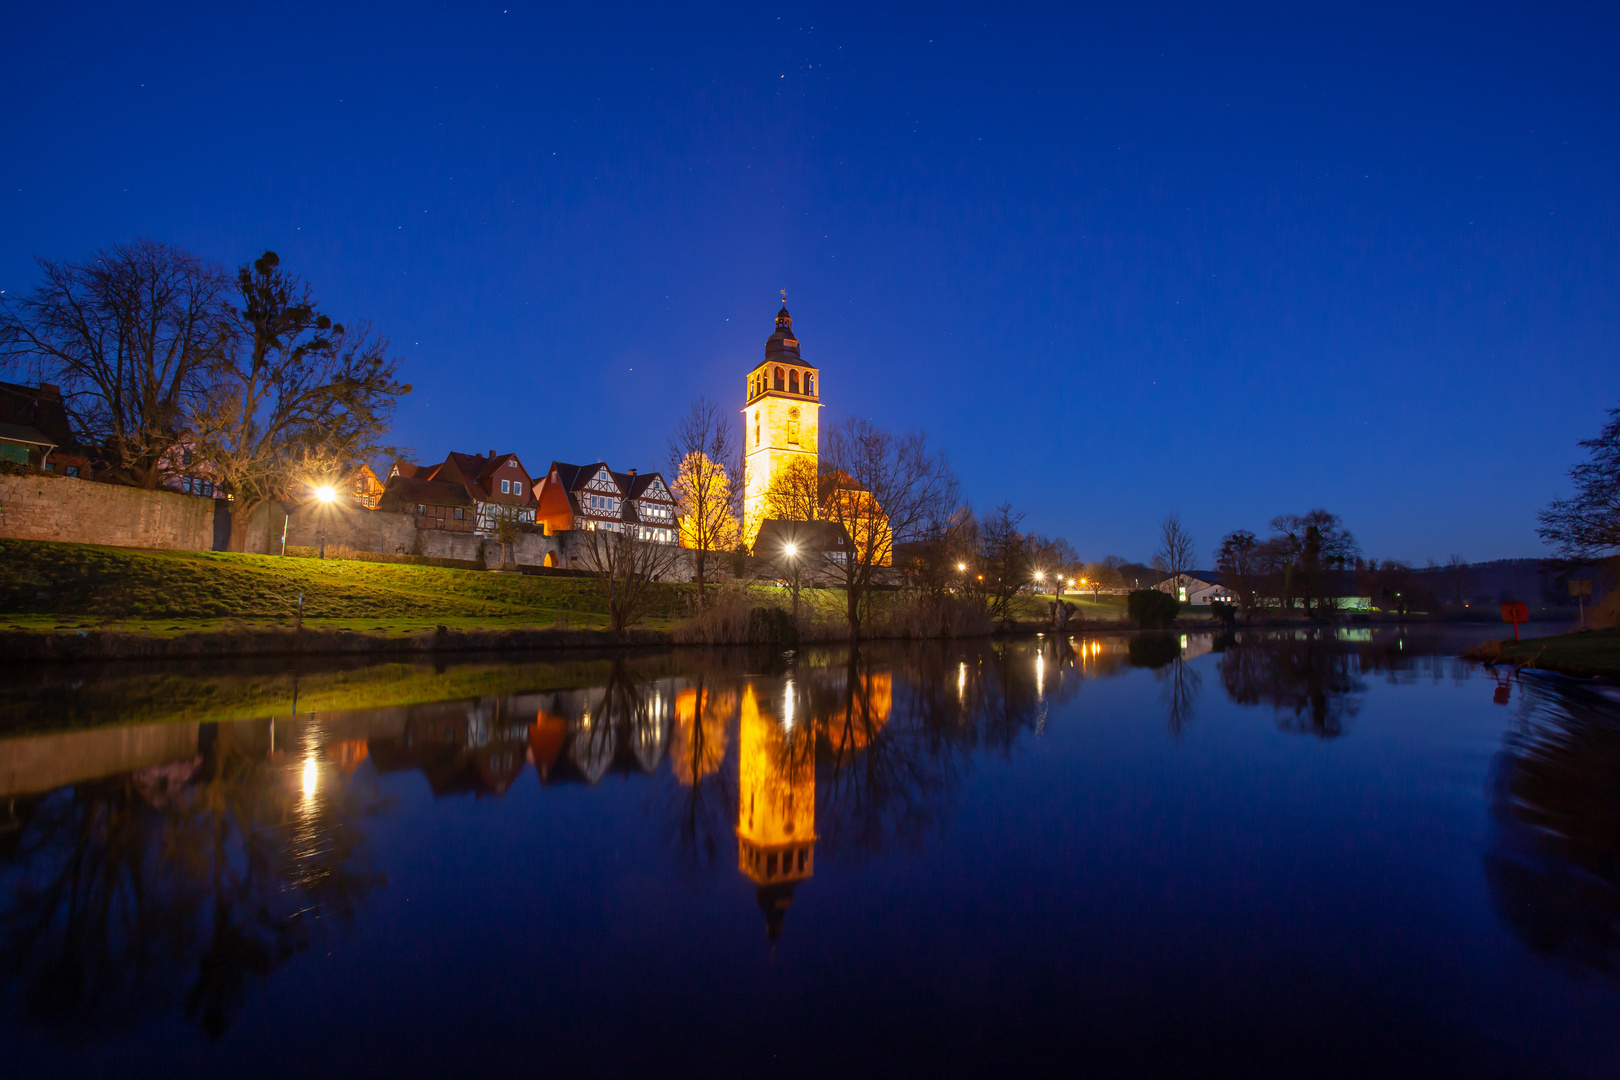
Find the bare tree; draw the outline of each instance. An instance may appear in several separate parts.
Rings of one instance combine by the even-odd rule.
[[[607,602],[610,627],[615,633],[621,632],[645,616],[656,595],[655,583],[671,575],[678,563],[680,548],[675,545],[640,540],[623,531],[602,529],[586,529],[573,532],[573,542],[579,544],[582,566],[595,576]]]
[[[789,521],[817,521],[823,518],[821,503],[823,487],[822,477],[813,463],[803,458],[797,458],[773,475],[763,499],[765,518]]]
[[[1116,565],[1106,560],[1086,564],[1081,571],[1083,587],[1088,588],[1093,592],[1094,602],[1100,599],[1100,591],[1104,588],[1114,589],[1123,585],[1123,579]],[[1118,557],[1108,557],[1113,559]]]
[[[247,523],[255,510],[271,501],[304,499],[313,483],[336,483],[365,460],[387,452],[380,444],[399,397],[410,392],[411,386],[394,381],[398,360],[387,355],[388,339],[372,336],[364,324],[351,332],[318,311],[303,280],[281,269],[276,253],[268,252],[238,272],[237,287],[244,306],[235,313],[235,348],[215,367],[215,390],[198,408],[194,424],[199,451],[234,497],[230,551],[244,551]]]
[[[149,489],[159,485],[164,454],[182,438],[193,402],[207,390],[207,374],[222,353],[231,282],[221,267],[177,248],[148,239],[107,248],[77,263],[37,260],[45,281],[20,300],[0,295],[0,363],[29,369],[36,378],[59,383],[75,434],[106,457],[113,479]]]
[[[1224,535],[1216,554],[1216,569],[1226,576],[1225,585],[1235,593],[1247,619],[1251,618],[1257,599],[1257,584],[1261,571],[1261,544],[1253,532],[1239,529]]]
[[[1180,522],[1177,512],[1173,510],[1161,521],[1161,542],[1153,561],[1154,568],[1168,575],[1174,585],[1177,578],[1191,569],[1195,556],[1193,539]]]
[[[507,569],[516,566],[515,546],[523,530],[524,508],[513,504],[492,502],[487,504],[492,527],[491,532],[493,537],[501,547],[501,569]]]
[[[1620,548],[1620,408],[1610,410],[1610,419],[1596,438],[1582,441],[1578,444],[1590,451],[1590,460],[1573,467],[1569,473],[1576,492],[1568,498],[1556,499],[1538,514],[1538,533],[1544,542],[1555,546],[1565,558],[1582,559]]]
[[[995,512],[982,520],[979,530],[978,576],[982,576],[982,582],[977,582],[987,611],[994,620],[1009,618],[1012,599],[1020,589],[1030,582],[1032,573],[1030,547],[1019,528],[1024,514],[1013,512],[1010,504],[1002,503]]]
[[[956,505],[957,479],[943,453],[931,450],[921,432],[895,436],[860,418],[848,418],[827,431],[823,447],[822,510],[825,519],[842,525],[851,537],[853,552],[832,566],[846,593],[846,611],[852,637],[858,638],[869,592],[882,568],[892,564],[894,546],[924,538],[930,526]]]
[[[730,551],[741,542],[738,520],[740,489],[727,474],[725,464],[740,453],[730,419],[707,397],[699,397],[679,424],[669,443],[669,459],[680,524],[681,545],[692,550],[700,608],[706,606],[705,568],[711,553]]]

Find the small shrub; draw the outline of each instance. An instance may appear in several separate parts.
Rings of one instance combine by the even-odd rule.
[[[1131,590],[1127,598],[1127,610],[1129,617],[1144,629],[1169,627],[1179,612],[1181,604],[1173,595],[1156,589]]]
[[[780,608],[761,606],[752,608],[749,613],[747,642],[751,644],[767,644],[784,648],[796,648],[799,642],[799,633],[790,613]]]

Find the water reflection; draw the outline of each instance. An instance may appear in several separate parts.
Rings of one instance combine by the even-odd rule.
[[[857,864],[938,838],[956,811],[976,757],[1009,758],[1047,734],[1054,717],[1086,716],[1088,686],[1116,678],[1154,679],[1148,718],[1178,737],[1221,720],[1225,701],[1257,727],[1332,739],[1350,736],[1373,684],[1470,679],[1472,670],[1412,637],[1312,629],[1307,632],[1046,637],[1041,640],[863,649],[823,648],[785,655],[719,651],[620,657],[501,670],[394,670],[386,686],[413,685],[422,700],[261,719],[98,727],[0,739],[0,967],[17,1011],[38,1023],[76,1029],[127,1026],[149,1010],[175,1007],[213,1035],[225,1031],[250,986],[358,915],[385,880],[367,857],[367,824],[415,786],[424,799],[506,799],[523,783],[540,800],[566,786],[593,800],[610,777],[639,785],[649,829],[681,876],[712,877],[751,891],[762,918],[744,929],[761,948],[788,932],[793,900],[812,895],[818,867]],[[1620,741],[1604,704],[1539,692],[1520,697],[1521,723],[1500,758],[1491,807],[1498,830],[1485,869],[1503,917],[1535,948],[1596,968],[1613,964],[1620,907]],[[304,702],[379,691],[365,671],[343,671],[328,684],[304,675]],[[244,708],[262,708],[274,683],[259,675],[240,693]],[[143,717],[161,706],[154,692],[140,697]],[[235,691],[222,680],[211,691],[222,701]],[[65,692],[64,716],[83,711]]]
[[[319,732],[309,731],[299,751],[270,751],[271,725],[245,721],[162,732],[145,741],[148,751],[160,745],[175,757],[128,772],[8,800],[0,885],[0,963],[21,1013],[42,1024],[70,1029],[118,1027],[178,998],[186,1014],[213,1036],[223,1033],[249,985],[349,920],[384,879],[369,868],[363,822],[385,806],[375,789],[363,784],[322,785],[321,770],[343,764],[324,759]],[[99,739],[114,761],[127,755],[129,738]],[[95,746],[80,745],[80,765]]]
[[[1484,863],[1498,914],[1532,949],[1582,969],[1614,972],[1620,959],[1620,712],[1601,690],[1570,681],[1528,679],[1523,681],[1519,720],[1494,763],[1490,802],[1493,838]],[[1492,694],[1500,700],[1506,683],[1497,683]]]

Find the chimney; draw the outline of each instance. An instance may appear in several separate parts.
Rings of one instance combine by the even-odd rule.
[[[39,384],[38,397],[43,400],[60,400],[60,391],[57,385],[43,382]]]
[[[489,450],[487,456],[491,459],[495,459],[497,452],[493,449]]]
[[[633,467],[628,469],[628,477],[634,478],[637,474],[637,469]]]

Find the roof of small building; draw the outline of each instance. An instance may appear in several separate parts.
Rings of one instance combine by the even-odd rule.
[[[406,476],[402,473],[389,479],[378,502],[378,511],[402,511],[408,506],[420,504],[424,505],[469,507],[475,504],[465,485],[452,481],[421,479]]]
[[[761,524],[754,541],[754,552],[772,553],[790,543],[811,552],[848,551],[852,546],[847,530],[838,523],[823,521],[800,521],[780,519],[766,519]]]
[[[44,433],[33,427],[14,423],[0,422],[0,440],[12,442],[50,447],[54,447],[58,444]]]
[[[15,425],[30,429],[44,438],[35,441],[45,445],[64,447],[74,445],[70,424],[60,392],[53,384],[33,386],[0,382],[0,423]]]

